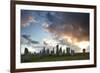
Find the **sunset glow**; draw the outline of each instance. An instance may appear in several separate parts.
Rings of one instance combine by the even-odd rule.
[[[83,41],[75,44],[77,45],[77,46],[82,49],[85,48],[85,49],[89,46],[89,42],[87,41]]]

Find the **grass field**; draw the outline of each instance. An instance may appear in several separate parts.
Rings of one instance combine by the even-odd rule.
[[[89,53],[84,53],[86,54],[80,53],[76,53],[76,54],[72,56],[70,55],[63,55],[59,56],[55,55],[41,56],[32,56],[28,55],[24,56],[26,55],[21,55],[21,61],[22,63],[29,62],[42,62],[55,61],[63,61],[76,60],[84,60],[89,59]]]

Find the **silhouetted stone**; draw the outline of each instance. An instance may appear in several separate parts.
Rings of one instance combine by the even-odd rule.
[[[60,47],[59,54],[60,55],[64,54],[62,52],[62,47]]]
[[[66,54],[69,55],[70,55],[70,48],[68,46],[66,49]]]
[[[25,48],[24,55],[27,55],[29,53],[28,48]]]
[[[59,55],[59,45],[56,45],[56,55]]]
[[[83,55],[85,55],[86,51],[85,47],[83,50]]]
[[[74,55],[75,53],[75,51],[73,50],[71,50],[71,55]]]

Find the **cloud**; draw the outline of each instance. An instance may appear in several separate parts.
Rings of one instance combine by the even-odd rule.
[[[21,38],[23,38],[27,40],[28,44],[30,43],[31,44],[39,44],[39,42],[31,39],[30,36],[31,35],[27,35],[23,34]],[[27,42],[25,41],[22,39],[23,42]]]
[[[54,39],[51,37],[47,38],[44,38],[43,40],[43,44],[47,46],[54,46],[58,44],[58,41]]]
[[[26,38],[24,39],[29,39],[30,37],[30,35],[27,35],[23,34],[22,37]]]
[[[52,14],[48,13],[47,16],[47,20],[46,24],[48,24],[48,26],[46,25],[48,27],[44,27],[44,29],[53,34],[56,36],[62,37],[64,39],[72,43],[76,42],[85,41],[89,41],[89,14],[87,13],[73,13],[69,12],[69,13],[64,12],[60,13],[54,12],[56,13]]]
[[[73,49],[77,52],[78,52],[82,51],[82,47],[81,49],[80,45],[77,45],[77,43],[82,43],[82,41],[86,41],[89,42],[89,14],[87,13],[70,13],[72,12],[67,13],[63,12],[59,13],[58,11],[58,13],[56,12],[52,13],[48,12],[47,16],[47,20],[43,25],[44,31],[45,29],[47,33],[48,31],[51,35],[52,33],[52,39],[58,42],[57,44],[64,45],[68,46]],[[86,47],[85,44],[84,47]],[[87,43],[86,45],[88,45]]]
[[[21,25],[22,27],[26,27],[30,25],[31,24],[33,24],[37,22],[35,18],[36,17],[30,16],[28,16],[22,19],[21,20]]]
[[[29,41],[34,44],[39,44],[39,42],[34,40]]]

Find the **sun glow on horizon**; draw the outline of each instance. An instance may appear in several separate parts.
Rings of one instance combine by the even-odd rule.
[[[86,49],[89,45],[89,41],[84,41],[76,43],[77,46],[82,49],[85,48]]]
[[[77,42],[77,39],[71,37],[65,36],[62,38],[67,39],[68,42],[72,44],[77,46],[78,47],[82,49],[85,48],[86,50],[89,45],[89,41],[83,41]]]

